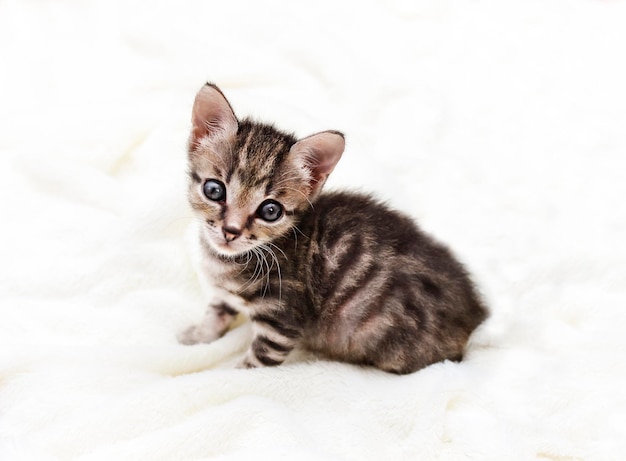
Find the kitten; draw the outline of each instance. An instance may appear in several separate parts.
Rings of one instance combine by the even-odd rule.
[[[344,151],[344,136],[337,131],[325,131],[299,140],[266,124],[237,119],[228,101],[215,85],[206,84],[195,97],[188,151],[190,176],[188,200],[202,223],[199,236],[204,254],[203,268],[215,285],[215,295],[202,322],[185,330],[178,338],[184,344],[211,342],[224,334],[240,311],[248,315],[253,323],[253,340],[240,366],[251,367],[280,365],[296,345],[336,360],[371,366],[403,375],[444,359],[460,360],[470,333],[488,316],[464,268],[447,249],[421,232],[412,220],[365,195],[342,192],[321,194],[322,187]]]

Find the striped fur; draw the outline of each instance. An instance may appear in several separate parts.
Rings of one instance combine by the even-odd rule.
[[[224,334],[237,312],[245,312],[253,322],[254,338],[240,366],[249,367],[280,365],[295,347],[304,347],[333,359],[376,367],[393,373],[409,373],[442,359],[460,360],[470,334],[488,315],[463,267],[446,248],[423,233],[412,220],[368,196],[344,192],[320,193],[323,183],[343,151],[343,138],[338,132],[326,132],[301,140],[267,125],[248,120],[238,121],[219,89],[209,84],[198,95],[194,109],[194,127],[189,144],[189,203],[203,222],[200,237],[203,244],[206,275],[215,283],[217,296],[203,321],[182,333],[178,340],[186,344],[211,341]],[[273,223],[259,217],[258,206],[270,198],[283,206],[283,215]],[[218,203],[210,200],[202,193],[206,180],[220,180],[226,187],[226,199]],[[232,242],[226,238],[228,228],[234,232]]]

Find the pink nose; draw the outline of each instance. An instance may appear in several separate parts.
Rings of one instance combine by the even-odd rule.
[[[229,242],[233,241],[238,238],[241,234],[241,230],[235,228],[229,227],[224,227],[223,230],[223,234],[226,241]]]

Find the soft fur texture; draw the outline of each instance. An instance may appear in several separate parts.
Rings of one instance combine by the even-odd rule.
[[[625,453],[626,369],[624,362],[626,319],[625,233],[626,71],[624,64],[626,4],[616,1],[453,1],[317,2],[310,10],[295,2],[74,2],[0,1],[0,412],[0,460],[195,460],[208,459],[379,460],[386,459],[595,460],[622,459]],[[206,299],[197,276],[194,219],[186,203],[186,143],[191,105],[199,81],[218,81],[238,111],[276,121],[299,136],[339,126],[347,135],[346,153],[325,187],[367,189],[415,217],[426,230],[450,244],[474,275],[493,314],[472,338],[463,363],[442,362],[405,377],[299,355],[279,368],[233,370],[250,340],[250,326],[243,324],[212,344],[190,347],[177,344],[176,333],[203,315]]]
[[[465,269],[445,246],[424,233],[411,218],[365,195],[348,192],[322,193],[323,186],[344,152],[344,136],[336,131],[322,131],[299,140],[269,124],[247,120],[239,121],[220,89],[209,82],[198,91],[194,104],[188,154],[190,180],[187,196],[198,219],[203,276],[212,284],[213,295],[204,318],[181,333],[178,340],[187,345],[210,343],[223,336],[240,314],[247,315],[253,323],[252,342],[239,367],[279,366],[295,348],[302,348],[339,361],[369,366],[399,374],[411,373],[440,360],[461,360],[470,335],[488,314]]]

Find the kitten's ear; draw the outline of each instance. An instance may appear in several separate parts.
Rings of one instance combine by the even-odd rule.
[[[207,83],[196,95],[192,112],[192,129],[189,144],[191,149],[197,145],[204,137],[225,136],[236,134],[238,127],[238,122],[233,110],[229,103],[219,88],[215,85],[211,83]]]
[[[311,184],[311,196],[315,196],[319,193],[327,178],[333,170],[341,157],[345,147],[345,140],[342,133],[335,131],[325,131],[302,139],[295,143],[291,148],[290,153],[296,156],[304,167],[310,172],[312,181]]]

